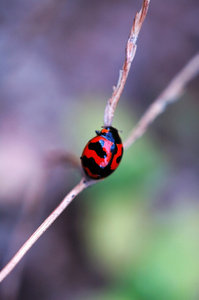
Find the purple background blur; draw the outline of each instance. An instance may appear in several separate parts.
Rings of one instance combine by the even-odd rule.
[[[119,0],[111,1],[72,0],[18,1],[1,0],[0,5],[0,214],[1,220],[0,237],[0,261],[2,267],[28,236],[52,210],[79,179],[75,171],[62,169],[55,170],[45,182],[41,165],[42,157],[51,150],[64,149],[80,156],[85,140],[80,123],[85,121],[91,132],[99,128],[93,122],[95,109],[91,113],[91,123],[86,113],[89,108],[88,99],[95,108],[95,101],[100,103],[100,108],[104,108],[107,100],[112,92],[112,86],[117,83],[118,73],[123,63],[125,46],[135,13],[140,9],[142,1]],[[172,78],[199,49],[199,2],[195,0],[170,0],[164,1],[152,0],[149,11],[138,40],[138,48],[118,110],[125,106],[138,119],[154,99],[166,86]],[[13,273],[2,286],[1,300],[10,299],[75,299],[81,292],[105,285],[107,276],[98,272],[81,258],[81,244],[79,240],[76,227],[82,214],[83,206],[79,210],[77,202],[72,204],[65,214],[65,221],[59,219],[55,226],[32,249],[24,261],[19,283],[16,279],[18,273]],[[185,182],[197,190],[199,144],[198,137],[198,98],[199,86],[197,78],[189,86],[189,99],[177,103],[172,113],[170,107],[168,113],[158,119],[152,127],[155,143],[163,147],[168,156],[172,157],[174,166],[180,169],[187,168],[178,182]],[[30,226],[30,231],[23,223],[24,233],[11,245],[14,235],[13,230],[24,216],[23,210],[27,199],[31,199],[31,208],[26,221]],[[31,194],[29,190],[32,181],[44,188]],[[190,121],[190,128],[182,124],[187,117]],[[63,275],[60,270],[63,260],[66,266]],[[180,135],[176,135],[175,126],[182,128]],[[39,268],[40,262],[44,260],[46,268]],[[46,254],[43,249],[51,247],[50,253]],[[103,109],[100,114],[103,123]],[[57,246],[60,252],[57,258]],[[34,204],[36,198],[41,199]]]

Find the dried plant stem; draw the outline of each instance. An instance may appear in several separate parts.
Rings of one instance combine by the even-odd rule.
[[[151,123],[164,111],[168,104],[172,103],[178,99],[182,94],[186,86],[199,72],[199,53],[197,53],[185,66],[173,79],[163,92],[159,96],[152,104],[148,109],[140,120],[137,125],[132,131],[127,139],[124,143],[124,148],[128,148],[130,146],[144,134]]]
[[[118,82],[116,88],[114,85],[113,89],[113,93],[106,106],[104,116],[104,126],[111,126],[113,119],[115,110],[118,102],[120,98],[125,85],[128,74],[133,60],[135,55],[137,46],[136,44],[141,27],[145,19],[148,9],[150,1],[151,0],[144,0],[143,3],[142,7],[139,13],[136,13],[136,15],[130,33],[127,43],[126,47],[125,60],[124,64],[121,70],[120,70]]]
[[[15,267],[27,252],[42,235],[51,225],[59,216],[64,210],[72,201],[76,196],[86,188],[91,185],[95,183],[96,182],[92,180],[88,181],[84,178],[82,178],[80,182],[71,190],[57,207],[46,219],[38,228],[32,235],[23,245],[15,255],[9,262],[2,270],[0,273],[0,282],[4,281],[3,280]]]
[[[19,220],[16,222],[15,226],[9,236],[9,241],[6,252],[2,258],[3,263],[7,262],[8,258],[12,257],[13,249],[18,249],[22,245],[24,241],[33,231],[38,214],[38,213],[41,208],[41,200],[44,194],[49,177],[49,173],[46,168],[42,160],[34,172],[34,173],[29,179],[26,190],[24,191],[24,195],[22,201],[20,216]],[[2,286],[0,290],[0,299],[16,299],[20,289],[22,276],[25,264],[25,260],[15,272],[14,276],[12,276],[8,279],[7,283]]]

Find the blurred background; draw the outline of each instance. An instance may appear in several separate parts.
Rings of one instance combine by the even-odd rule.
[[[157,119],[141,140],[125,152],[121,165],[113,175],[79,195],[60,217],[32,248],[18,266],[0,286],[0,300],[49,300],[53,299],[66,300],[199,300],[199,166],[198,113],[199,77],[189,84],[181,100],[169,107],[163,115]],[[80,157],[83,148],[87,142],[102,125],[105,105],[112,92],[112,86],[117,83],[119,69],[123,66],[125,46],[135,13],[140,9],[142,1],[118,0],[112,1],[70,0],[20,1],[0,0],[0,239],[0,264],[2,268],[25,241],[81,178],[81,172],[65,163],[55,164],[54,150],[66,151]],[[198,22],[199,2],[195,0],[158,1],[153,0],[138,40],[138,49],[123,94],[116,111],[113,126],[122,131],[121,136],[123,141],[143,113],[174,76],[199,49],[199,26]]]

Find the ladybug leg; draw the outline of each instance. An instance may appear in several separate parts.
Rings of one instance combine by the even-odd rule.
[[[99,136],[100,135],[100,131],[96,130],[95,133]]]

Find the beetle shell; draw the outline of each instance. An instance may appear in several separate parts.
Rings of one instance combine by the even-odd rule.
[[[86,175],[91,178],[96,180],[105,178],[111,174],[118,166],[121,160],[123,153],[123,147],[121,139],[118,133],[117,129],[110,126],[103,128],[100,132],[96,131],[97,136],[96,136],[89,141],[82,152],[81,161],[83,169]]]

